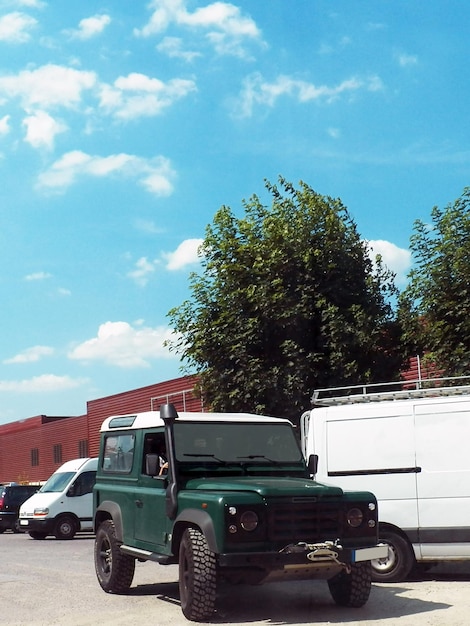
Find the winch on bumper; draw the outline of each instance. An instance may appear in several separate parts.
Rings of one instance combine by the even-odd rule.
[[[286,579],[298,580],[307,579],[328,579],[343,571],[349,573],[353,564],[387,557],[388,547],[384,544],[360,548],[343,548],[338,541],[334,542],[327,541],[322,543],[313,543],[300,542],[296,544],[290,544],[277,552],[227,553],[218,554],[218,567],[239,570],[256,570],[264,573],[261,577],[261,582],[268,582]]]

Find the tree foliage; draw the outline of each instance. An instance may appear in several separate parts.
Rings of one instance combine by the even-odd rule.
[[[260,412],[294,418],[308,408],[313,388],[386,380],[391,373],[395,376],[401,364],[396,347],[397,335],[388,298],[394,291],[393,275],[382,267],[379,259],[374,265],[353,221],[339,199],[321,196],[301,181],[298,190],[281,177],[278,185],[264,183],[272,199],[271,207],[264,206],[256,195],[244,203],[245,217],[237,218],[229,207],[222,206],[207,229],[200,253],[203,272],[190,276],[192,298],[170,312],[169,316],[179,339],[171,346],[185,359],[189,370],[199,373],[205,402],[215,410]]]
[[[435,363],[447,375],[468,375],[470,371],[470,188],[465,188],[461,197],[441,210],[436,206],[431,210],[431,224],[418,220],[414,223],[414,232],[411,238],[411,248],[415,263],[409,277],[409,285],[400,297],[399,316],[403,325],[405,341],[410,351],[421,354],[426,353],[426,358]]]

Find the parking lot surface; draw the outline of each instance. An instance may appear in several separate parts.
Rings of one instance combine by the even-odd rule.
[[[2,626],[117,626],[141,623],[154,624],[158,626],[191,624],[183,616],[180,610],[176,566],[160,566],[149,562],[137,564],[135,578],[128,595],[117,596],[104,593],[96,581],[93,560],[93,536],[81,535],[71,541],[59,541],[52,537],[42,541],[32,540],[28,535],[6,532],[0,536],[0,601]],[[470,622],[470,563],[457,564],[435,567],[419,579],[393,584],[374,584],[369,602],[361,609],[340,608],[332,601],[325,581],[309,582],[273,583],[258,587],[228,586],[220,589],[217,612],[211,623],[237,626],[280,625],[297,626],[311,624],[322,626],[340,624],[351,626],[468,626]]]

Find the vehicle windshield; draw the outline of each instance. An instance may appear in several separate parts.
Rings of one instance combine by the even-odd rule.
[[[256,423],[238,422],[224,423],[218,422],[180,423],[176,422],[174,427],[175,437],[175,451],[178,462],[182,463],[200,461],[222,465],[235,464],[239,465],[254,464],[270,465],[289,464],[298,464],[303,462],[301,451],[292,428],[289,424],[283,422],[262,424]]]
[[[61,473],[54,473],[41,488],[39,491],[43,493],[46,492],[62,492],[75,474],[75,472],[63,472]]]

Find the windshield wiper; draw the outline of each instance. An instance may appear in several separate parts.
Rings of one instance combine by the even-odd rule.
[[[252,454],[254,455],[241,456],[235,457],[238,459],[247,459],[251,460],[256,459],[263,459],[276,465],[280,464],[280,462],[276,460],[270,458],[265,455],[260,455]]]
[[[227,461],[224,460],[217,457],[213,454],[202,454],[196,453],[194,454],[190,453],[184,453],[183,456],[188,457],[188,456],[196,458],[208,458],[213,459],[221,464],[226,465]]]

